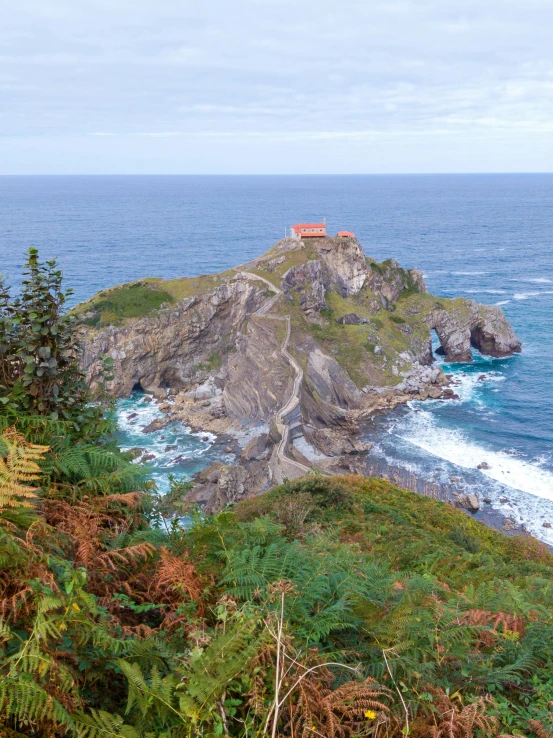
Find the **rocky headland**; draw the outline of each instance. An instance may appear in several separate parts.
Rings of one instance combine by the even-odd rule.
[[[236,464],[215,464],[197,475],[193,496],[212,510],[264,490],[286,478],[294,479],[313,467],[325,473],[356,470],[354,459],[368,449],[358,439],[359,425],[370,416],[413,399],[456,398],[447,378],[433,360],[431,333],[435,330],[447,362],[471,362],[471,349],[499,358],[520,351],[521,345],[501,309],[462,299],[437,298],[428,293],[421,271],[404,269],[392,259],[379,263],[367,256],[355,238],[323,238],[315,240],[284,239],[259,258],[221,274],[171,280],[149,279],[106,290],[77,308],[86,346],[83,361],[92,388],[102,381],[102,360],[107,355],[114,360],[114,378],[108,388],[120,398],[139,388],[154,395],[165,415],[158,425],[178,419],[190,426],[235,439]]]

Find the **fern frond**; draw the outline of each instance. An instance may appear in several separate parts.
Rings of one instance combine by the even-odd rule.
[[[92,709],[89,714],[80,713],[75,717],[76,733],[79,738],[140,738],[138,732],[131,726],[125,725],[123,719],[117,715],[112,715],[102,710],[96,710]]]
[[[27,442],[24,437],[13,428],[4,431],[0,437],[5,450],[4,455],[0,457],[0,521],[3,517],[10,523],[13,511],[31,510],[35,508],[36,494],[39,488],[31,485],[31,483],[37,481],[42,474],[41,469],[37,462],[41,460],[48,450],[47,446],[36,445]]]

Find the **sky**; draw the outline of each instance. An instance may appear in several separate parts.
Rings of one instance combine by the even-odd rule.
[[[0,174],[213,174],[523,172],[553,172],[553,0],[156,0],[3,0],[0,11]]]

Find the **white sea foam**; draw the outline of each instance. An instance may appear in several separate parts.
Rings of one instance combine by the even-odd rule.
[[[448,403],[457,402],[462,403],[466,403],[470,402],[479,409],[485,407],[485,403],[480,399],[479,392],[486,384],[506,381],[505,377],[502,373],[492,370],[484,369],[480,374],[473,372],[462,372],[456,371],[453,376],[453,381],[452,388],[459,398],[458,400],[448,400]],[[431,403],[435,406],[442,406],[442,400],[426,400],[423,405],[419,400],[407,404],[411,407],[415,408],[428,407]],[[443,369],[447,372],[447,364],[441,361]]]
[[[514,299],[521,300],[528,299],[532,297],[536,297],[546,295],[553,295],[553,290],[540,290],[542,291],[537,291],[521,293],[514,293]]]
[[[549,500],[553,500],[553,473],[542,467],[537,463],[533,463],[503,451],[495,451],[489,450],[469,440],[462,431],[441,427],[432,412],[422,411],[413,414],[407,427],[398,433],[401,438],[433,455],[462,468],[476,470],[483,475],[507,487]],[[477,470],[478,465],[485,461],[491,469]]]
[[[504,294],[508,291],[504,289],[465,289],[461,291],[468,293],[473,294]]]
[[[452,273],[453,275],[466,276],[480,276],[485,275],[489,272],[481,271],[453,271]]]
[[[133,397],[118,402],[117,415],[119,429],[124,433],[125,441],[122,445],[122,449],[141,448],[150,457],[147,461],[151,468],[151,476],[162,493],[168,490],[167,474],[169,470],[190,462],[196,464],[209,450],[217,439],[214,434],[207,432],[196,432],[176,421],[163,428],[146,434],[141,431],[154,420],[165,417],[155,401],[147,402],[145,398]],[[136,462],[140,463],[141,457],[137,457]]]
[[[534,283],[537,284],[549,284],[553,283],[553,279],[548,278],[544,277],[524,277],[520,278],[511,278],[510,281]]]
[[[525,293],[515,293],[513,297],[514,297],[515,300],[525,300],[535,296],[537,296],[541,294],[538,292],[527,292]]]
[[[500,306],[505,305],[511,302],[510,300],[502,300],[502,301],[495,302],[496,306]]]

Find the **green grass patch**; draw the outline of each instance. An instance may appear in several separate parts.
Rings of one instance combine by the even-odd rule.
[[[213,371],[220,368],[222,365],[222,357],[217,353],[212,353],[204,363],[198,365],[198,368],[208,371]]]
[[[76,310],[77,315],[84,314],[83,324],[100,326],[120,323],[126,319],[142,317],[150,312],[160,308],[164,304],[171,304],[175,302],[175,298],[167,291],[159,287],[156,281],[140,281],[124,285],[101,292],[89,302],[79,306]]]

